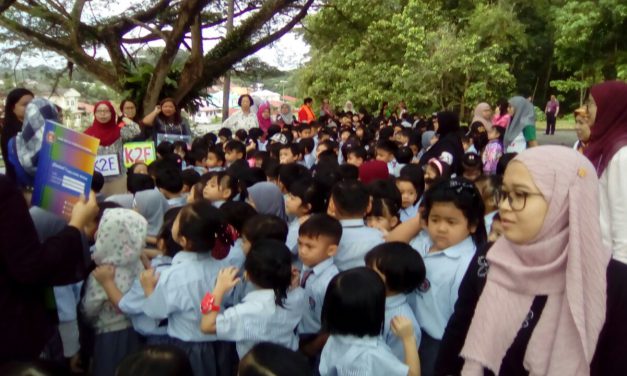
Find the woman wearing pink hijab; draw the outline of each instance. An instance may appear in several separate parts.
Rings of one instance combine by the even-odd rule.
[[[257,117],[259,126],[266,134],[268,129],[272,124],[271,116],[270,111],[270,104],[267,102],[263,102],[259,107],[257,113]]]
[[[454,315],[448,323],[436,367],[436,375],[623,375],[627,374],[627,277],[627,266],[611,259],[611,251],[603,245],[598,217],[598,181],[593,166],[584,156],[569,148],[558,146],[544,146],[524,151],[508,165],[504,178],[499,210],[504,233],[484,255],[479,252],[471,263],[460,288]],[[552,163],[546,162],[548,155]]]

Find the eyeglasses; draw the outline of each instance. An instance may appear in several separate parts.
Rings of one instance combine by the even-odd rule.
[[[540,193],[518,192],[512,192],[502,189],[496,191],[495,197],[499,206],[506,198],[510,206],[513,211],[522,211],[526,206],[527,198],[530,196],[544,196]]]

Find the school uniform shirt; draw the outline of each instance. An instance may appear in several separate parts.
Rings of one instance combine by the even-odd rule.
[[[300,222],[298,218],[294,218],[289,224],[288,229],[288,234],[286,240],[286,245],[293,255],[298,255],[298,240],[299,234],[298,234],[300,226]]]
[[[409,305],[405,293],[392,296],[386,297],[385,308],[385,314],[383,334],[383,338],[385,342],[390,348],[393,354],[403,363],[405,359],[405,354],[403,345],[401,339],[394,334],[391,329],[391,322],[394,317],[399,316],[405,317],[411,321],[415,335],[417,348],[419,348],[421,339],[421,330],[414,313]]]
[[[199,330],[201,318],[200,303],[206,292],[213,291],[219,270],[227,264],[214,259],[209,253],[200,253],[179,251],[172,260],[172,266],[161,274],[154,291],[144,302],[143,310],[146,315],[154,319],[168,319],[167,335],[188,342],[196,342],[215,341],[217,336],[203,333]]]
[[[405,209],[401,209],[400,212],[400,221],[403,222],[415,217],[418,213],[419,202]]]
[[[366,226],[363,219],[348,219],[340,221],[343,230],[342,235],[334,261],[338,269],[342,271],[356,267],[365,266],[364,257],[367,252],[377,245],[384,242],[383,235],[379,230],[372,228]]]
[[[169,208],[181,207],[186,205],[187,203],[187,195],[181,195],[181,196],[170,199],[167,200]]]
[[[301,300],[300,304],[292,304],[284,303],[285,308],[275,305],[275,292],[271,289],[260,289],[249,292],[241,303],[227,309],[216,317],[216,335],[220,340],[235,341],[237,350],[240,360],[248,353],[255,344],[262,342],[272,342],[294,350],[298,350],[298,338],[295,334],[295,330],[303,316],[303,293],[300,294]]]
[[[316,159],[316,158],[313,152],[312,153],[306,154],[304,155],[303,160],[304,163],[307,168],[310,169],[315,165]]]
[[[222,200],[217,200],[219,201],[212,201],[211,204],[215,207],[219,209],[226,201]]]
[[[230,249],[228,254],[223,261],[229,266],[233,266],[239,269],[243,268],[246,257],[243,251],[242,246],[242,239],[238,238]]]
[[[307,334],[318,333],[321,328],[321,312],[323,303],[327,288],[332,278],[339,273],[338,269],[333,263],[333,258],[328,258],[312,268],[304,267],[301,273],[300,285],[304,288],[305,302],[308,308],[305,312],[302,320],[297,331],[301,334]]]
[[[319,371],[321,376],[372,376],[376,375],[395,376],[407,376],[410,367],[398,360],[380,336],[374,337],[369,336],[359,337],[348,335],[331,335],[328,339],[323,349],[320,360]]]
[[[406,165],[398,163],[395,159],[387,163],[388,171],[390,176],[400,177],[400,170]]]
[[[457,300],[459,287],[470,262],[476,250],[472,237],[468,237],[459,243],[442,251],[429,253],[431,242],[426,243],[423,247],[418,250],[424,261],[426,269],[426,279],[415,293],[415,303],[412,307],[421,328],[430,336],[437,340],[441,340],[448,321],[454,310],[454,306]]]
[[[131,319],[131,322],[136,332],[144,336],[155,335],[167,335],[167,325],[160,325],[163,320],[151,318],[144,313],[143,308],[146,298],[144,292],[138,277],[136,278],[128,292],[119,300],[118,308]],[[151,259],[151,267],[155,269],[157,273],[162,273],[170,267],[172,263],[172,258],[165,256],[159,256]]]
[[[484,221],[487,234],[488,235],[489,235],[491,231],[492,225],[494,218],[498,212],[498,210],[496,210],[484,216]]]
[[[432,244],[431,241],[430,237],[427,230],[424,229],[419,232],[417,236],[412,239],[408,244],[413,248],[417,250],[423,249],[424,247],[428,247]]]

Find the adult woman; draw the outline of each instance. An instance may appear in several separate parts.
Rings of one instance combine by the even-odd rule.
[[[447,163],[451,167],[453,172],[458,173],[462,173],[462,158],[464,154],[464,150],[459,133],[460,126],[458,116],[452,112],[439,112],[437,115],[437,125],[436,132],[438,139],[421,157],[419,165],[423,168],[431,158],[435,158]]]
[[[488,103],[482,102],[477,105],[474,111],[474,116],[471,123],[480,122],[482,123],[486,131],[487,132],[491,130],[492,126],[491,118],[492,114],[492,108]]]
[[[251,109],[251,107],[254,103],[253,98],[247,94],[239,96],[238,103],[240,109],[224,121],[223,126],[234,131],[241,129],[248,131],[252,128],[255,128],[259,126],[257,116]]]
[[[6,99],[5,106],[5,115],[3,121],[2,129],[0,137],[2,155],[5,165],[6,175],[14,181],[16,177],[14,168],[8,161],[8,148],[7,146],[9,139],[13,138],[22,128],[22,123],[24,119],[25,109],[29,102],[33,99],[34,95],[32,92],[24,88],[16,88],[9,93]]]
[[[506,98],[501,98],[497,104],[496,113],[492,119],[492,124],[506,128],[510,125],[511,117],[508,112],[509,103]]]
[[[346,113],[351,112],[349,113],[355,114],[355,111],[353,103],[349,100],[348,102],[347,100],[343,108],[343,111]]]
[[[529,147],[537,146],[535,122],[536,119],[533,104],[521,96],[517,96],[509,99],[509,103],[508,112],[512,118],[511,122],[506,131],[503,144],[508,154],[514,152],[519,153]]]
[[[627,263],[627,236],[625,231],[627,224],[627,167],[627,84],[619,81],[612,81],[603,83],[592,87],[587,107],[591,129],[590,142],[585,154],[592,162],[600,179],[601,188],[600,192],[601,208],[601,228],[604,242],[613,252],[615,258],[622,262]]]
[[[187,136],[191,139],[192,133],[188,123],[180,114],[180,110],[175,102],[173,98],[165,98],[156,106],[154,110],[143,118],[142,123],[146,126],[153,126],[153,138],[156,144],[159,140],[169,138],[171,142],[176,139],[176,136]]]
[[[559,146],[546,146],[525,151],[509,164],[505,174],[499,209],[505,235],[487,251],[487,256],[477,255],[471,263],[460,288],[455,312],[448,324],[439,356],[436,374],[455,374],[474,375],[494,374],[503,375],[614,375],[625,374],[627,367],[624,355],[627,350],[627,325],[624,320],[627,298],[625,294],[627,266],[612,260],[610,250],[602,244],[598,218],[598,180],[589,161],[574,150]],[[548,154],[552,163],[545,162]]]
[[[151,136],[147,133],[147,128],[141,125],[141,120],[142,120],[137,112],[137,106],[131,99],[126,99],[121,102],[119,109],[121,114],[118,120],[119,123],[124,121],[124,125],[130,121],[135,123],[139,125],[140,130],[140,134],[134,137],[132,141],[143,141]]]
[[[575,128],[578,139],[574,144],[573,148],[583,154],[588,146],[591,132],[587,111],[585,107],[581,107],[574,111],[575,119]]]
[[[139,125],[126,118],[118,125],[115,110],[112,104],[108,101],[97,102],[94,108],[94,120],[91,127],[87,128],[84,133],[97,138],[101,141],[98,150],[98,155],[116,155],[118,159],[118,165],[120,169],[121,176],[107,178],[105,186],[102,191],[105,196],[115,193],[121,193],[125,191],[125,183],[122,160],[123,142],[129,141],[140,134],[140,130]]]
[[[291,126],[295,124],[295,117],[293,114],[291,105],[287,103],[283,103],[280,108],[280,112],[277,116],[276,119],[277,124],[282,127],[286,126]]]
[[[263,102],[259,107],[257,113],[257,118],[259,126],[266,134],[268,129],[272,124],[270,109],[270,104],[267,102]]]

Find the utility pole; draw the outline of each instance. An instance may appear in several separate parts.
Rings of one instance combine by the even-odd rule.
[[[223,100],[222,113],[222,123],[227,119],[229,115],[230,101],[230,71],[227,71],[224,76]],[[227,28],[227,38],[232,31],[233,27],[234,5],[234,0],[228,0]]]

